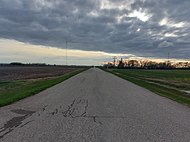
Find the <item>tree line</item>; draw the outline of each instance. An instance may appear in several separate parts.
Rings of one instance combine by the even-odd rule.
[[[190,62],[175,62],[167,61],[161,62],[157,62],[149,60],[124,60],[122,59],[116,62],[109,62],[105,64],[104,63],[104,67],[109,68],[124,68],[141,69],[175,69],[177,68],[190,69]]]

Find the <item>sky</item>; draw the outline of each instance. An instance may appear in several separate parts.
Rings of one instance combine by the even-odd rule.
[[[170,58],[177,60],[190,59],[190,1],[188,0],[0,0],[0,62],[8,63],[9,62],[16,61],[28,63],[29,62],[42,62],[52,64],[66,64],[65,51],[67,40],[68,46],[68,64],[95,65],[99,65],[105,62],[112,60],[113,56],[121,57],[129,59],[134,58],[166,59],[169,52]]]

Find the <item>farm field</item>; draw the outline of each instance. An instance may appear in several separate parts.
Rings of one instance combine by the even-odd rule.
[[[118,76],[119,76],[134,83],[160,95],[169,98],[178,102],[190,105],[190,94],[188,93],[190,90],[190,70],[141,70],[123,69],[115,69],[111,70],[108,70],[111,72]]]
[[[41,78],[52,77],[59,76],[65,74],[65,73],[73,71],[77,69],[73,67],[73,68],[61,66],[0,66],[0,81],[11,81],[16,80],[33,79]]]
[[[82,71],[84,68],[77,68],[71,67],[73,68],[57,66],[26,66],[28,67],[22,66],[7,66],[5,67],[1,66],[0,69],[0,107],[14,102],[24,98],[35,94],[50,87],[63,81]]]

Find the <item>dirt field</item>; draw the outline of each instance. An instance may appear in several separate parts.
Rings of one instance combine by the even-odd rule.
[[[0,66],[0,81],[7,81],[18,80],[33,79],[49,77],[57,76],[62,75],[68,72],[73,71],[79,68],[72,68],[60,66]]]

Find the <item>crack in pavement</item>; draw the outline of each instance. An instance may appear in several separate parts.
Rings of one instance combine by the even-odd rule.
[[[32,120],[25,123],[26,124],[20,125],[19,129],[20,128],[21,128],[30,123],[34,121],[35,120]]]
[[[93,122],[98,124],[103,125],[103,123],[102,122],[97,120],[98,119],[124,119],[128,117],[116,116],[107,116],[91,115],[87,115],[87,113],[89,105],[89,101],[86,99],[82,99],[76,100],[75,98],[69,106],[68,104],[68,109],[62,112],[60,109],[62,109],[62,106],[59,106],[59,110],[57,107],[53,112],[49,113],[44,113],[47,114],[52,115],[61,114],[65,117],[76,118],[89,118],[93,120]],[[6,135],[13,131],[16,127],[21,128],[30,123],[34,121],[35,120],[33,120],[23,123],[23,121],[34,113],[35,113],[35,111],[31,111],[20,109],[14,109],[16,110],[11,110],[11,112],[21,115],[22,116],[15,117],[6,122],[3,127],[0,128],[0,135],[0,139],[1,139]],[[45,112],[47,107],[47,105],[42,108],[42,112]],[[42,115],[38,114],[38,118],[39,117]]]
[[[116,118],[123,119],[127,118],[128,117],[114,116],[105,116],[91,115],[87,115],[87,113],[89,105],[89,101],[86,99],[82,99],[76,100],[75,98],[69,106],[68,104],[68,109],[62,112],[61,109],[63,108],[61,105],[52,112],[49,113],[45,113],[47,109],[47,105],[43,106],[42,111],[43,113],[51,115],[61,114],[65,117],[76,118],[88,118],[92,119],[94,123],[99,123],[97,124],[103,125],[103,123],[102,122],[97,120],[98,118],[107,119],[105,118],[112,119]],[[11,112],[21,115],[13,118],[6,122],[3,127],[0,128],[0,139],[1,139],[6,135],[13,131],[16,127],[21,128],[30,123],[34,121],[35,120],[33,120],[23,123],[23,121],[34,113],[36,112],[34,111],[32,111],[20,109],[14,109],[16,110],[11,110]],[[39,112],[38,117],[42,116],[41,115]]]
[[[93,122],[98,123],[102,125],[102,122],[98,121],[96,121],[96,117],[98,116],[94,116],[86,115],[87,113],[88,107],[89,105],[88,100],[84,99],[79,99],[81,100],[76,101],[78,100],[73,100],[73,102],[69,105],[67,110],[63,112],[62,113],[64,117],[79,118],[92,118],[93,120]],[[78,111],[81,110],[83,111]]]
[[[47,105],[46,105],[42,108],[42,112],[43,110],[44,112],[47,107]]]
[[[125,119],[129,117],[117,116],[108,116],[92,115],[87,115],[87,111],[89,106],[89,103],[87,99],[82,99],[76,100],[75,98],[69,106],[68,104],[68,108],[67,110],[62,112],[63,111],[59,111],[59,109],[56,108],[53,112],[47,114],[54,115],[60,113],[65,117],[69,117],[74,119],[75,118],[88,118],[92,119],[94,123],[98,123],[98,124],[102,125],[104,124],[100,121],[97,121],[97,119]],[[61,110],[62,106],[59,106],[59,107]]]
[[[6,124],[4,124],[4,126],[0,128],[0,133],[4,133],[1,135],[0,134],[0,139],[1,139],[6,135],[8,134],[23,123],[23,121],[34,113],[35,113],[35,111],[31,111],[20,109],[14,109],[16,110],[11,110],[11,112],[21,115],[23,116],[21,116],[13,117],[13,118],[6,122]],[[26,123],[21,126],[23,126],[28,124],[30,122],[26,122]]]
[[[63,112],[62,113],[64,117],[79,118],[90,118],[94,120],[92,121],[101,125],[103,125],[103,123],[99,121],[97,121],[97,118],[101,118],[106,119],[106,118],[111,119],[124,119],[128,117],[116,116],[105,116],[91,115],[87,115],[88,106],[89,106],[88,100],[82,99],[78,100],[77,102],[77,100],[73,100],[73,102],[69,105],[67,110]],[[75,111],[79,109],[81,108],[82,110],[82,112],[77,114],[77,116],[75,112]],[[79,108],[78,106],[79,104],[83,104],[83,105],[82,109],[81,107]]]
[[[88,105],[88,100],[82,99],[79,100],[78,101],[76,100],[72,100],[74,101],[70,104],[72,105],[69,105],[67,110],[63,112],[62,113],[64,117],[71,117],[73,118],[86,116],[84,115],[87,113]]]

